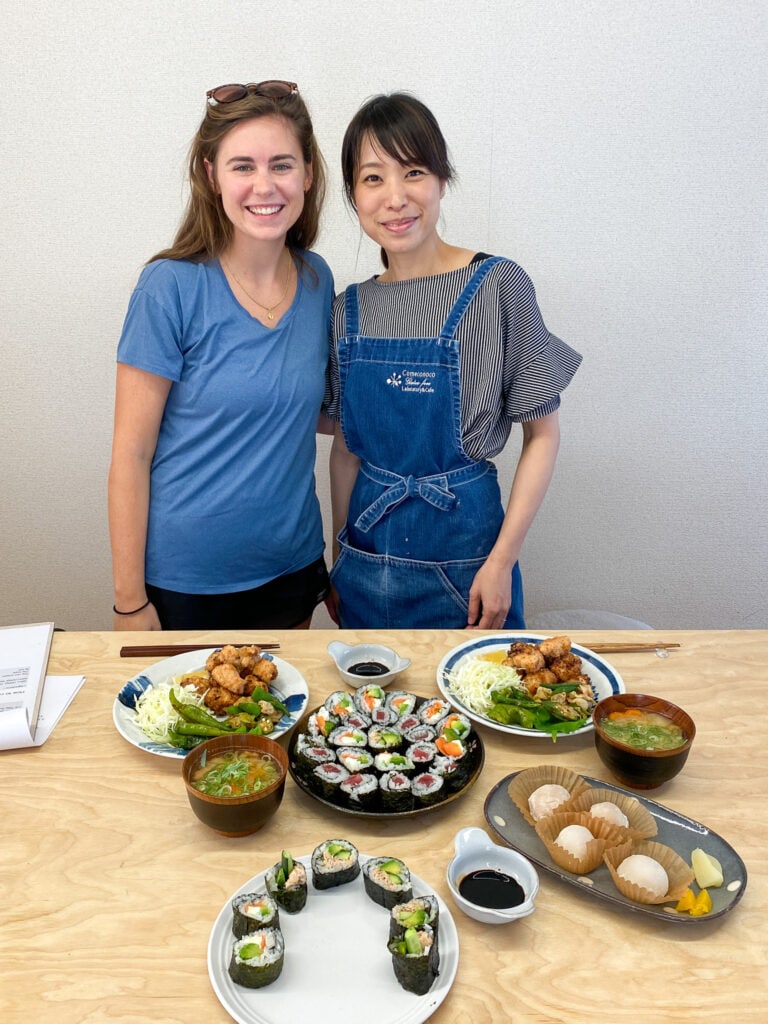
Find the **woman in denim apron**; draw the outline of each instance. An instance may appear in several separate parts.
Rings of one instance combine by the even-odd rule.
[[[581,357],[544,329],[535,301],[524,309],[515,289],[531,303],[532,287],[521,268],[507,260],[448,245],[437,235],[440,201],[453,172],[439,127],[427,107],[405,93],[375,98],[364,105],[348,127],[341,153],[346,193],[366,233],[380,244],[386,271],[376,279],[349,287],[336,301],[331,381],[338,393],[328,409],[339,421],[331,457],[332,500],[339,555],[331,572],[340,624],[345,628],[520,628],[524,627],[522,582],[516,557],[549,483],[557,454],[559,393],[574,373]],[[522,339],[521,362],[531,367],[517,385],[524,445],[505,514],[493,462],[465,442],[464,405],[482,407],[486,376],[493,377],[492,332],[483,325],[514,317],[537,324],[539,333]],[[503,445],[516,413],[505,408],[488,428],[484,446],[494,453]]]

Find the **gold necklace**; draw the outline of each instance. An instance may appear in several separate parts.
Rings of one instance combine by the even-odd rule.
[[[267,318],[272,322],[274,319],[274,310],[281,305],[287,294],[291,279],[291,270],[292,262],[289,255],[289,260],[287,270],[285,287],[279,300],[271,306],[267,306],[258,301],[245,287],[239,278],[235,273],[230,263],[222,258],[221,261],[246,296],[256,305],[265,310]]]

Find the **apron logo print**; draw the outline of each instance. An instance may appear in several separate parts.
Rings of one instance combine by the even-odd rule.
[[[396,372],[393,372],[390,377],[387,378],[386,383],[391,386],[397,388],[401,387],[402,382],[402,378],[400,374]]]

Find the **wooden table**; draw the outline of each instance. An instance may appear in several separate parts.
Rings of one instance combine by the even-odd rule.
[[[486,793],[508,773],[549,759],[610,782],[588,736],[549,741],[512,737],[481,727],[487,758],[478,783],[459,800],[426,816],[392,821],[363,819],[332,811],[303,793],[289,778],[281,811],[260,833],[236,840],[219,837],[199,823],[188,806],[177,761],[149,755],[126,742],[112,724],[112,706],[120,686],[148,662],[118,657],[121,644],[269,639],[281,642],[280,656],[298,668],[308,681],[312,707],[340,684],[325,647],[338,631],[218,634],[56,633],[48,671],[54,674],[84,674],[87,681],[44,747],[4,753],[0,762],[0,894],[0,1018],[7,1024],[224,1023],[231,1020],[210,986],[206,963],[207,942],[216,915],[236,888],[275,861],[284,846],[301,855],[335,834],[349,837],[364,853],[398,855],[439,893],[453,913],[460,938],[459,967],[453,988],[431,1019],[436,1024],[591,1022],[764,1021],[768,870],[766,700],[768,685],[768,631],[600,633],[574,632],[573,640],[679,640],[682,648],[663,659],[650,652],[609,655],[629,689],[669,697],[692,713],[699,731],[683,774],[648,796],[707,825],[733,845],[747,864],[748,884],[742,901],[726,916],[697,926],[669,925],[614,907],[543,873],[534,915],[503,927],[482,926],[455,908],[444,878],[455,834],[464,825],[487,827],[482,809]],[[405,688],[422,695],[436,694],[435,669],[443,654],[469,637],[461,631],[373,631],[340,635],[349,642],[372,640],[389,644],[414,662],[401,679]],[[313,1024],[337,1023],[331,1007],[319,1007]],[[375,1020],[368,1007],[361,1009],[361,1023]]]

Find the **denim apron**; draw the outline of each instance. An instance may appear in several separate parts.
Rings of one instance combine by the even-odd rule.
[[[498,536],[504,516],[495,465],[488,461],[475,461],[464,454],[461,438],[459,344],[454,335],[465,311],[497,257],[482,261],[454,304],[438,337],[390,339],[360,335],[357,285],[345,291],[346,334],[337,341],[342,402],[341,425],[348,449],[362,460],[351,496],[347,523],[338,536],[340,554],[330,575],[338,594],[341,628],[464,628],[467,624],[469,588]],[[505,627],[524,627],[521,575],[516,563],[511,578],[512,603]]]

